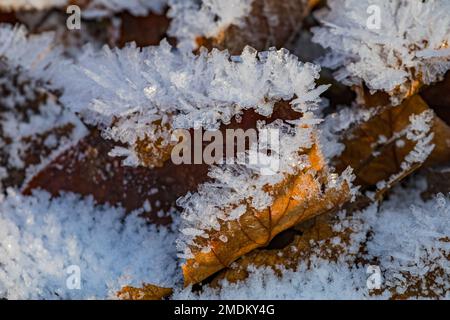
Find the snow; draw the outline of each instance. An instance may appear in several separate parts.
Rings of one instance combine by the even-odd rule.
[[[397,188],[388,200],[379,205],[375,204],[360,212],[349,215],[342,211],[332,226],[336,233],[331,240],[332,244],[343,247],[342,254],[334,261],[324,258],[330,245],[324,240],[311,242],[312,257],[300,260],[295,271],[281,266],[275,268],[282,273],[281,277],[270,268],[250,266],[248,270],[249,276],[246,280],[234,283],[222,280],[219,288],[204,286],[202,292],[192,292],[189,288],[176,290],[173,299],[387,299],[396,294],[412,292],[417,284],[421,291],[420,295],[411,294],[410,298],[423,298],[431,296],[449,299],[450,285],[450,261],[449,257],[450,247],[448,240],[450,233],[450,196],[438,195],[432,200],[424,201],[419,197],[425,186],[421,178],[417,183],[406,188]],[[379,267],[381,271],[381,292],[376,292],[369,289],[367,285],[369,262],[362,261],[371,261],[373,267]],[[427,285],[421,285],[421,281],[430,276],[436,278]],[[341,239],[347,239],[349,228],[351,232],[349,245]],[[359,249],[366,249],[365,253]]]
[[[169,0],[169,6],[168,17],[173,19],[167,34],[178,39],[178,47],[187,50],[192,50],[197,48],[196,39],[203,36],[208,38],[216,36],[222,31],[231,25],[241,25],[245,17],[249,15],[254,0],[230,0],[226,1],[216,0]]]
[[[208,175],[214,180],[199,186],[197,193],[188,194],[177,201],[178,205],[183,208],[182,216],[183,222],[181,226],[182,235],[177,240],[181,258],[191,258],[190,247],[196,246],[195,238],[206,234],[208,230],[220,230],[220,221],[231,221],[236,220],[250,208],[260,211],[265,209],[273,203],[274,195],[264,189],[268,186],[273,186],[283,182],[287,175],[292,175],[311,166],[308,158],[301,154],[301,150],[307,150],[313,146],[313,127],[299,124],[293,128],[280,121],[259,129],[269,128],[281,130],[280,141],[283,141],[278,152],[277,158],[279,162],[277,171],[270,175],[262,175],[258,164],[251,166],[248,160],[236,165],[229,164],[211,167]]]
[[[143,282],[170,287],[180,278],[175,260],[174,233],[169,229],[147,224],[144,219],[139,217],[139,211],[127,216],[123,209],[104,206],[96,206],[92,198],[83,199],[73,194],[66,194],[59,198],[51,199],[47,193],[39,191],[28,197],[22,196],[10,188],[7,195],[0,200],[0,298],[15,299],[96,299],[115,298],[115,293],[124,285],[141,286]],[[81,290],[65,285],[71,278],[70,265],[79,267],[81,279]]]
[[[438,0],[389,0],[329,0],[328,5],[329,9],[324,9],[316,15],[323,25],[313,29],[314,36],[312,40],[331,50],[330,54],[321,61],[323,66],[333,68],[339,68],[335,75],[338,80],[350,85],[364,82],[372,91],[385,91],[391,94],[393,103],[398,104],[414,89],[415,80],[427,85],[440,80],[450,68],[450,52],[447,47],[450,39],[450,2]],[[379,8],[379,15],[380,28],[371,25],[372,18],[377,18],[368,13],[369,6]]]
[[[138,141],[147,137],[154,141],[162,136],[166,142],[170,140],[170,133],[159,129],[167,125],[175,129],[201,127],[208,129],[216,128],[222,123],[228,124],[234,116],[247,109],[253,109],[259,114],[268,116],[272,113],[274,104],[280,100],[290,101],[293,109],[302,112],[306,112],[316,108],[320,100],[320,95],[328,86],[316,86],[315,81],[319,76],[320,67],[309,63],[304,64],[285,50],[274,50],[258,53],[249,47],[245,48],[241,56],[233,57],[226,52],[214,50],[210,53],[203,51],[198,55],[174,49],[164,40],[158,47],[137,48],[133,44],[121,49],[110,49],[106,46],[100,53],[88,48],[75,67],[66,69],[63,75],[54,79],[54,83],[65,90],[60,100],[74,112],[81,114],[86,122],[102,127],[105,137],[133,146]],[[131,151],[128,163],[132,162],[134,149]],[[159,121],[160,125],[154,126]]]

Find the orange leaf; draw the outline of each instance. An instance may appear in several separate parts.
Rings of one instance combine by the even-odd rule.
[[[407,138],[406,132],[411,126],[412,118],[427,114],[431,115],[432,119],[429,132],[424,134],[424,140],[428,137],[432,138],[430,142],[434,147],[427,160],[427,164],[434,164],[450,159],[450,128],[438,118],[419,96],[415,95],[396,107],[382,107],[377,115],[348,131],[343,139],[346,148],[336,161],[337,170],[343,170],[349,166],[353,168],[356,176],[356,184],[367,188],[378,184],[384,181],[386,184],[378,188],[381,193],[404,177],[421,167],[424,161],[408,160],[408,156],[417,151],[418,143]]]
[[[144,284],[142,288],[137,288],[129,286],[124,287],[117,293],[117,297],[123,300],[161,300],[166,297],[171,295],[174,291],[170,288],[165,288],[156,286],[149,284]]]
[[[202,281],[216,272],[230,265],[233,261],[257,248],[266,246],[279,233],[299,223],[335,208],[349,200],[349,186],[345,181],[337,188],[326,188],[322,193],[322,189],[326,184],[325,178],[326,167],[316,144],[308,153],[311,167],[295,175],[288,176],[283,182],[273,187],[275,199],[272,205],[267,210],[257,211],[248,207],[246,211],[238,220],[223,222],[219,231],[212,230],[208,231],[208,237],[199,236],[195,238],[195,242],[199,246],[189,246],[194,257],[190,259],[182,266],[185,285],[196,283]],[[199,248],[210,247],[211,251],[205,252]],[[223,242],[224,237],[228,240]]]

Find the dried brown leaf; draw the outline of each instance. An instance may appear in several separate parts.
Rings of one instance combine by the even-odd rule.
[[[248,269],[250,266],[257,267],[271,267],[280,276],[282,276],[278,266],[282,266],[287,269],[296,270],[300,261],[308,261],[312,254],[316,255],[320,254],[321,257],[330,261],[336,261],[339,256],[344,253],[344,248],[349,243],[352,230],[346,229],[339,232],[333,230],[333,223],[336,218],[334,210],[326,214],[321,215],[299,224],[292,229],[287,230],[280,234],[274,239],[269,247],[255,250],[245,255],[235,262],[229,267],[218,273],[211,282],[209,286],[216,287],[220,287],[221,280],[226,280],[231,283],[244,280],[249,276]],[[279,237],[286,237],[288,241],[279,248],[272,247]],[[331,240],[335,237],[339,237],[341,241],[335,245]]]
[[[142,288],[138,288],[127,286],[121,289],[117,294],[117,298],[124,300],[161,300],[170,295],[174,292],[171,288],[164,288],[149,284],[144,284]]]
[[[406,170],[401,167],[406,157],[415,149],[416,143],[405,138],[404,134],[400,134],[410,125],[410,116],[419,115],[427,111],[432,112],[425,102],[416,94],[398,106],[381,108],[379,113],[366,122],[358,125],[350,130],[343,139],[346,148],[336,162],[338,171],[343,170],[349,166],[353,168],[356,176],[355,184],[368,188],[375,186],[380,182],[384,181],[389,182],[379,191],[384,191],[393,184],[421,167],[423,163],[413,163],[410,168]],[[426,162],[430,165],[447,161],[450,157],[450,128],[434,114],[431,131],[434,135],[433,141],[431,141],[436,146]],[[390,182],[389,178],[398,176]],[[377,105],[376,101],[371,105]]]
[[[170,21],[166,16],[154,14],[152,13],[144,17],[136,17],[126,12],[121,14],[121,23],[120,38],[118,41],[118,45],[122,47],[129,42],[136,42],[137,46],[144,47],[154,45],[158,45],[165,36],[170,23]]]
[[[76,132],[82,132],[82,124],[76,121],[66,120],[64,116],[65,111],[55,95],[45,89],[41,83],[27,76],[25,71],[18,68],[12,68],[0,58],[0,76],[3,80],[0,89],[0,168],[5,171],[0,180],[0,188],[17,187],[21,188],[25,180],[29,178],[29,171],[43,165],[52,157],[68,144],[76,142]],[[41,127],[33,128],[32,132],[18,129],[29,125],[34,117],[39,117],[42,121]],[[57,122],[46,123],[45,119],[49,111],[46,106],[59,116]]]
[[[24,190],[24,194],[29,194],[35,189],[43,189],[56,196],[63,192],[74,192],[82,195],[91,196],[99,203],[119,204],[129,211],[141,208],[147,200],[151,204],[151,210],[144,215],[155,223],[166,224],[170,222],[170,218],[157,216],[159,211],[165,212],[173,207],[177,198],[196,188],[199,182],[203,182],[207,174],[207,166],[175,165],[168,161],[164,167],[151,169],[143,167],[128,167],[121,164],[121,159],[108,156],[109,151],[114,147],[113,143],[103,139],[97,131],[92,131],[87,137],[55,159],[33,177]]]
[[[233,54],[240,54],[245,46],[248,45],[260,51],[268,48],[274,46],[278,48],[285,47],[286,43],[290,41],[302,27],[302,21],[318,3],[318,0],[287,0],[283,1],[273,0],[255,0],[252,5],[251,13],[244,20],[241,26],[231,25],[213,38],[197,38],[198,47],[203,46],[209,49],[216,48],[222,49],[227,49]]]

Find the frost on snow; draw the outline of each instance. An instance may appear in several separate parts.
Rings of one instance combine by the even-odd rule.
[[[450,2],[438,0],[343,0],[331,0],[327,2],[330,9],[325,9],[317,15],[323,26],[313,29],[314,35],[313,40],[331,51],[323,61],[323,66],[340,69],[336,72],[336,78],[348,84],[359,84],[363,81],[372,91],[385,91],[391,94],[393,103],[398,104],[406,96],[415,90],[419,84],[429,84],[440,80],[450,67],[450,18],[448,14],[450,10]]]
[[[63,108],[56,97],[46,89],[50,86],[47,81],[55,71],[60,60],[57,50],[53,50],[51,43],[53,39],[51,33],[39,36],[27,36],[24,28],[12,28],[8,26],[0,26],[0,147],[0,181],[9,179],[8,186],[18,186],[24,181],[17,181],[17,170],[26,171],[25,178],[34,173],[39,165],[44,165],[45,161],[77,142],[86,134],[87,130],[77,117]],[[33,158],[37,152],[38,159]]]
[[[320,100],[319,96],[328,86],[316,86],[315,81],[319,76],[320,67],[312,64],[303,64],[294,56],[283,50],[258,53],[249,47],[245,48],[241,56],[231,56],[225,51],[214,50],[210,53],[203,51],[198,55],[174,49],[166,42],[162,42],[160,46],[139,49],[132,45],[120,50],[105,47],[100,53],[89,49],[80,58],[76,66],[57,79],[56,83],[65,89],[61,101],[75,112],[80,113],[86,122],[103,127],[105,137],[133,146],[138,141],[147,138],[152,141],[157,141],[163,134],[163,140],[170,141],[170,133],[161,132],[161,127],[168,126],[174,128],[217,128],[222,123],[228,124],[234,116],[247,109],[253,109],[261,115],[270,116],[275,103],[282,100],[290,101],[293,109],[302,112],[314,109]],[[133,149],[129,159],[133,158]]]
[[[32,196],[26,198],[9,189],[7,196],[0,199],[0,298],[17,299],[61,299],[114,298],[117,291],[124,285],[140,286],[144,282],[171,287],[178,278],[176,270],[175,249],[170,246],[174,241],[172,232],[164,227],[159,228],[148,224],[136,214],[126,216],[123,209],[104,206],[96,206],[91,198],[83,199],[71,193],[51,201],[49,193],[37,192]],[[72,288],[78,281],[72,277],[78,275],[73,270],[80,270],[80,290]],[[75,265],[78,269],[68,268]]]
[[[189,290],[178,290],[172,298],[179,299],[255,299],[330,299],[385,299],[394,297],[433,297],[450,298],[450,245],[448,237],[450,233],[450,198],[441,194],[434,199],[424,202],[420,197],[422,185],[407,189],[396,189],[390,200],[384,202],[379,209],[375,204],[361,212],[348,216],[342,212],[333,226],[335,232],[341,233],[346,237],[345,230],[351,229],[350,244],[342,244],[342,254],[334,261],[322,258],[322,252],[326,251],[329,245],[323,240],[311,245],[313,252],[310,258],[300,261],[296,270],[287,270],[283,267],[277,267],[283,276],[279,276],[270,268],[249,266],[249,276],[246,280],[235,283],[229,283],[223,279],[219,290],[207,287],[200,293],[193,293]],[[370,264],[381,269],[381,287],[379,291],[370,290],[367,285],[368,274],[366,269]],[[338,235],[333,242],[341,245]]]
[[[169,5],[170,9],[168,15],[172,20],[168,33],[179,40],[178,46],[184,49],[191,50],[197,48],[196,38],[203,36],[208,37],[213,37],[231,25],[240,25],[243,18],[249,14],[254,0],[230,0],[226,1],[216,0],[169,0]]]

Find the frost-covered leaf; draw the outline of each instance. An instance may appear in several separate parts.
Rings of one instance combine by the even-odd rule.
[[[117,294],[118,297],[123,300],[160,300],[172,294],[173,290],[170,288],[165,288],[156,286],[149,284],[143,284],[142,288],[138,288],[129,286],[122,288]]]
[[[356,176],[355,184],[365,187],[376,187],[378,196],[394,184],[420,167],[425,161],[434,162],[444,161],[449,158],[449,148],[450,128],[440,120],[419,96],[416,95],[404,101],[400,106],[372,110],[372,116],[346,131],[342,143],[346,146],[342,153],[337,159],[337,170],[343,170],[349,166],[353,168]]]
[[[199,187],[199,193],[187,195],[177,203],[184,208],[183,216],[184,223],[181,227],[182,237],[177,241],[181,255],[187,261],[182,265],[185,285],[200,282],[216,272],[226,267],[243,255],[257,248],[266,246],[279,233],[299,223],[337,207],[350,199],[350,176],[339,179],[327,176],[325,164],[316,145],[311,146],[308,151],[291,141],[285,143],[292,147],[290,156],[286,151],[282,154],[286,166],[292,166],[290,171],[282,171],[275,176],[264,177],[239,167],[216,168],[209,174],[216,179]],[[299,135],[305,135],[304,131]]]
[[[217,275],[210,284],[211,287],[219,288],[224,279],[229,283],[235,283],[247,279],[253,267],[260,268],[267,267],[272,268],[281,277],[285,269],[291,270],[295,270],[300,261],[306,261],[313,256],[318,256],[331,262],[337,261],[340,255],[346,253],[347,246],[350,246],[350,234],[355,231],[348,228],[339,231],[333,230],[333,225],[337,224],[338,218],[335,211],[313,218],[294,227],[278,235],[272,242],[269,247],[255,250],[250,253],[245,255]],[[276,239],[280,237],[286,237],[285,241]],[[280,249],[274,241],[281,244]],[[333,240],[333,238],[339,238],[339,241]]]
[[[142,167],[136,168],[121,165],[120,159],[107,156],[112,147],[112,143],[101,138],[98,132],[93,131],[76,145],[61,154],[35,174],[24,188],[24,193],[29,194],[36,189],[43,189],[56,196],[60,196],[64,192],[72,192],[86,196],[92,196],[97,203],[108,203],[112,205],[122,205],[128,212],[144,207],[143,215],[155,224],[167,224],[171,222],[171,214],[174,210],[176,199],[190,191],[194,191],[198,183],[203,182],[208,168],[199,168],[199,166],[181,166],[171,165],[169,161],[166,166],[156,169],[151,169]]]
[[[422,84],[428,84],[441,80],[450,67],[450,49],[448,45],[450,38],[450,18],[448,14],[450,7],[449,1],[431,0],[362,0],[331,0],[327,2],[330,9],[325,9],[317,15],[323,27],[313,29],[314,35],[313,40],[325,47],[330,49],[330,53],[322,62],[323,66],[340,69],[336,72],[336,78],[346,83],[360,85],[363,81],[372,91],[384,91],[391,95],[393,104],[399,104],[403,99],[415,94]]]
[[[236,0],[228,1],[206,0],[199,1],[195,0],[169,0],[170,9],[167,15],[173,19],[168,33],[179,41],[179,46],[186,49],[195,49],[201,46],[205,46],[210,49],[212,48],[227,49],[234,54],[240,53],[244,47],[248,45],[260,50],[265,50],[273,46],[278,48],[285,47],[286,43],[301,29],[303,20],[318,2],[317,0],[287,0],[283,1],[271,0]]]
[[[239,260],[213,280],[210,285],[204,285],[201,291],[192,292],[190,288],[175,291],[173,299],[251,299],[256,296],[260,299],[420,299],[428,298],[437,299],[449,299],[450,279],[448,271],[450,260],[450,248],[447,240],[450,233],[448,221],[449,217],[448,205],[449,199],[441,194],[434,199],[424,202],[419,198],[423,187],[410,185],[404,189],[396,188],[387,201],[378,206],[374,204],[362,211],[349,214],[341,213],[327,217],[322,217],[313,223],[302,224],[298,229],[303,233],[295,236],[292,242],[282,249],[270,249],[256,250]],[[368,276],[373,268],[379,268],[381,280],[379,289],[370,290],[367,285]]]
[[[225,51],[202,52],[198,55],[177,50],[164,42],[158,47],[150,47],[139,49],[132,45],[121,50],[104,48],[100,53],[88,49],[74,68],[66,71],[63,77],[56,77],[56,83],[65,89],[61,100],[73,111],[81,114],[86,122],[102,127],[104,136],[117,142],[127,145],[128,151],[122,148],[114,151],[116,155],[127,156],[126,163],[130,165],[146,164],[135,147],[150,148],[154,154],[154,167],[170,151],[174,142],[171,139],[172,129],[202,127],[206,129],[217,128],[222,124],[229,124],[234,116],[240,114],[245,110],[254,109],[259,115],[270,116],[276,103],[280,101],[291,101],[292,109],[299,112],[308,112],[316,108],[320,100],[320,95],[328,86],[316,86],[315,81],[319,76],[319,67],[310,63],[304,64],[284,50],[263,52],[259,53],[248,47],[244,51],[240,57],[231,56]],[[150,144],[159,142],[156,148]]]
[[[50,85],[47,81],[56,68],[55,64],[60,58],[57,53],[53,53],[51,43],[51,35],[34,36],[28,37],[24,29],[1,26],[0,32],[0,173],[2,187],[21,187],[23,182],[28,179],[54,157],[77,142],[86,134],[86,129],[77,117],[62,106],[57,97],[48,89]]]

